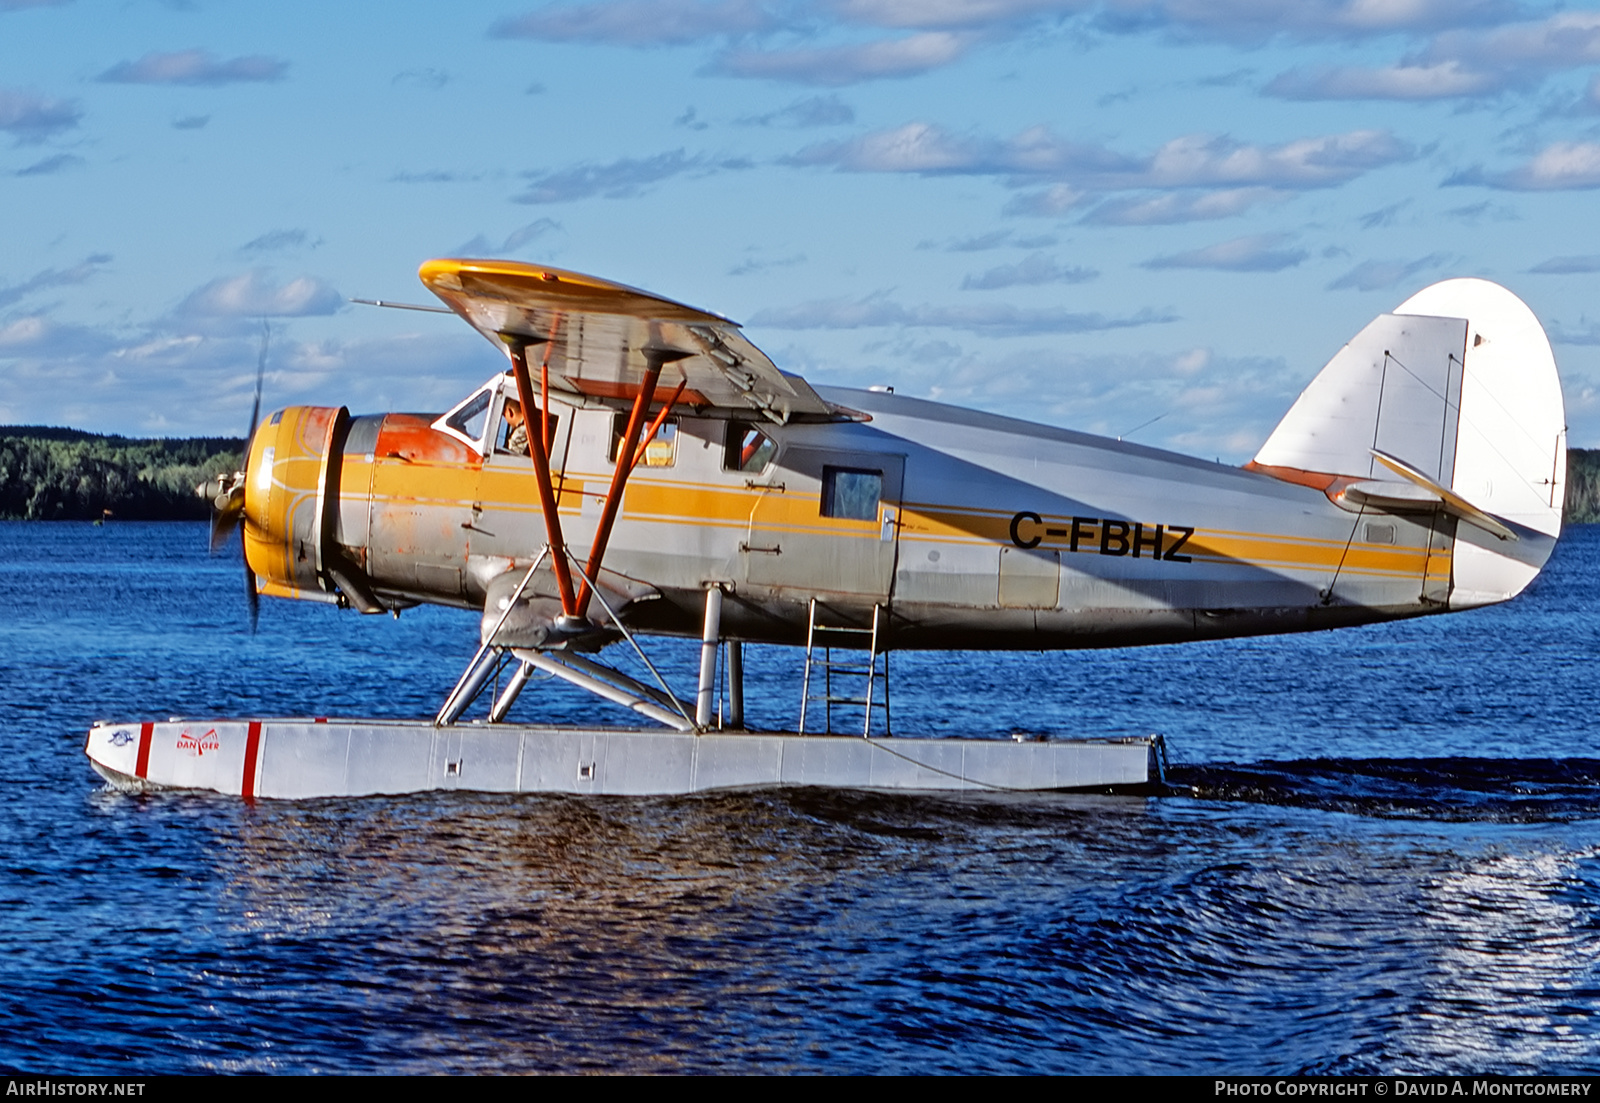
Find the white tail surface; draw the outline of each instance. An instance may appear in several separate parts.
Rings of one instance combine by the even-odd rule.
[[[1453,279],[1430,286],[1369,325],[1338,353],[1304,391],[1255,457],[1259,466],[1375,480],[1394,479],[1394,468],[1373,455],[1382,452],[1481,512],[1506,523],[1520,536],[1510,540],[1477,523],[1461,524],[1455,545],[1450,606],[1459,608],[1506,600],[1522,590],[1539,572],[1560,532],[1566,475],[1565,412],[1559,379],[1549,341],[1532,311],[1510,291],[1483,279]]]

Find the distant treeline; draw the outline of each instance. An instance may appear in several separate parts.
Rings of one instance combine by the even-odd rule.
[[[209,505],[195,494],[196,485],[221,472],[238,469],[244,442],[238,438],[136,439],[43,426],[0,426],[0,520],[203,520],[209,516]]]
[[[209,505],[195,495],[195,487],[206,479],[239,467],[244,441],[235,438],[141,439],[99,435],[70,429],[33,426],[0,426],[0,520],[98,520],[105,516],[125,520],[203,520],[209,516]],[[1600,523],[1600,449],[1569,449],[1566,516],[1571,523]]]
[[[1565,518],[1570,523],[1600,523],[1600,450],[1571,448],[1568,453],[1568,480],[1567,484]]]

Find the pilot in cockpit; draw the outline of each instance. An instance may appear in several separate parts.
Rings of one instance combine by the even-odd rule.
[[[502,418],[509,428],[503,447],[506,452],[517,455],[525,456],[529,455],[529,444],[525,418],[520,402],[513,399],[507,399],[502,406]]]

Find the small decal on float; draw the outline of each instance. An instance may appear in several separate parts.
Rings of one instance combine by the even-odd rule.
[[[199,735],[191,734],[186,728],[179,734],[175,746],[178,751],[186,753],[194,757],[201,757],[206,753],[218,751],[220,747],[220,740],[214,727]]]

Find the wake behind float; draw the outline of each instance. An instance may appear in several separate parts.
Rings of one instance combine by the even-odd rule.
[[[1560,535],[1566,461],[1564,404],[1550,344],[1532,311],[1505,288],[1474,278],[1436,283],[1369,324],[1322,369],[1245,468],[881,392],[815,387],[777,367],[726,318],[575,272],[506,261],[434,260],[421,267],[423,283],[508,357],[503,369],[442,416],[350,416],[344,408],[288,407],[251,432],[244,468],[211,484],[214,543],[241,527],[251,603],[260,595],[319,601],[373,615],[427,602],[480,611],[480,648],[433,722],[254,720],[95,725],[86,749],[97,770],[120,785],[209,788],[252,796],[346,795],[442,788],[638,793],[789,784],[901,789],[1090,789],[1151,784],[1160,742],[888,739],[887,656],[892,650],[1049,650],[1136,645],[1322,629],[1449,612],[1510,600],[1540,572]],[[804,646],[806,672],[796,733],[743,732],[741,643]],[[534,673],[554,675],[663,726],[661,731],[508,724],[510,708]],[[682,700],[657,676],[637,641],[652,634],[702,639],[698,694]],[[595,657],[626,640],[652,675],[638,680]],[[719,665],[726,661],[729,723],[712,723]],[[486,720],[461,719],[492,682]],[[836,736],[835,709],[851,710],[853,736]]]

